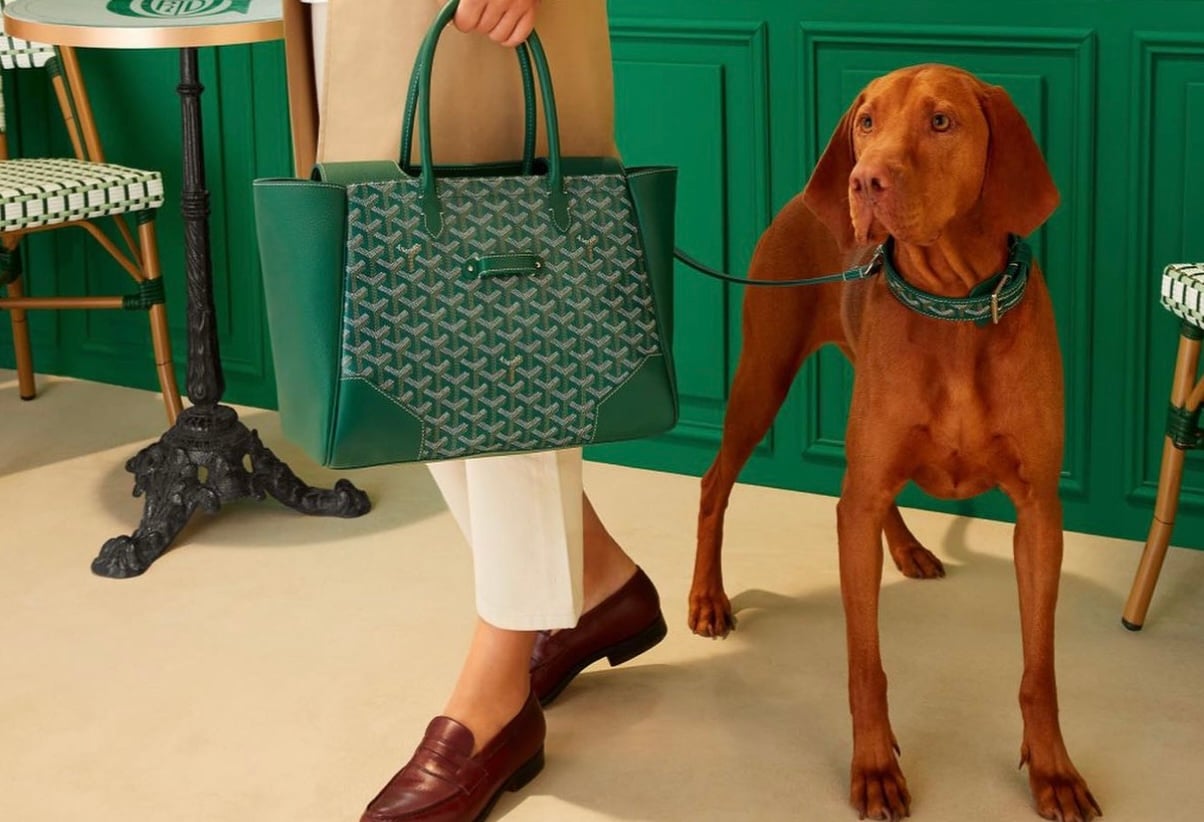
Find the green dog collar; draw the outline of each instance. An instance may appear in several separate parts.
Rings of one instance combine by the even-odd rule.
[[[878,254],[890,290],[899,301],[916,312],[931,318],[959,322],[973,322],[980,327],[996,323],[1022,300],[1027,283],[1032,254],[1030,247],[1022,238],[1011,236],[1009,258],[1004,270],[975,286],[967,297],[949,297],[930,294],[908,283],[895,269],[891,260],[892,240],[888,239]]]

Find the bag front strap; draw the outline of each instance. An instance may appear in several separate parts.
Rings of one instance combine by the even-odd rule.
[[[544,261],[538,254],[512,253],[481,256],[473,257],[466,262],[464,271],[468,274],[480,278],[541,273],[544,268]]]

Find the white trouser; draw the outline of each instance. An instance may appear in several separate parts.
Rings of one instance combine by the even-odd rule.
[[[513,630],[536,630],[574,627],[580,614],[582,599],[583,533],[582,524],[582,451],[578,448],[547,452],[449,461],[428,466],[473,553],[477,612],[482,619],[497,627]],[[326,48],[355,49],[359,43],[337,38],[328,47],[326,0],[301,0],[312,4],[313,56],[318,89],[325,90],[324,73]],[[357,83],[397,82],[397,76],[329,78],[333,88],[345,81]],[[356,130],[360,123],[324,123],[327,134],[344,129]],[[356,21],[345,18],[338,32],[355,31]],[[371,158],[324,156],[321,161],[362,160]],[[346,6],[344,14],[353,15],[365,6]],[[396,68],[408,72],[411,55]],[[323,93],[318,94],[319,113],[324,110]],[[348,61],[335,61],[332,66],[348,66]]]
[[[429,468],[473,553],[477,615],[494,626],[514,630],[537,630],[575,626],[582,603],[582,451],[577,449],[430,463]]]

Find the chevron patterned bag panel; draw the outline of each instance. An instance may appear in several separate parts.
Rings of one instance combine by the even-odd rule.
[[[419,460],[566,447],[592,442],[600,405],[652,358],[664,356],[637,223],[624,176],[619,175],[566,177],[572,224],[567,234],[554,224],[548,205],[545,177],[445,178],[438,183],[445,225],[439,237],[431,237],[424,226],[420,181],[407,179],[349,185],[341,380],[365,382],[424,425]],[[507,276],[480,277],[468,271],[473,260],[486,255],[532,254],[543,262],[538,271]]]

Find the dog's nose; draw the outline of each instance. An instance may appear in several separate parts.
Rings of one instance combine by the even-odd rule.
[[[882,195],[892,186],[889,171],[882,164],[859,162],[850,176],[850,186],[853,192],[860,196],[867,196],[872,199]]]

